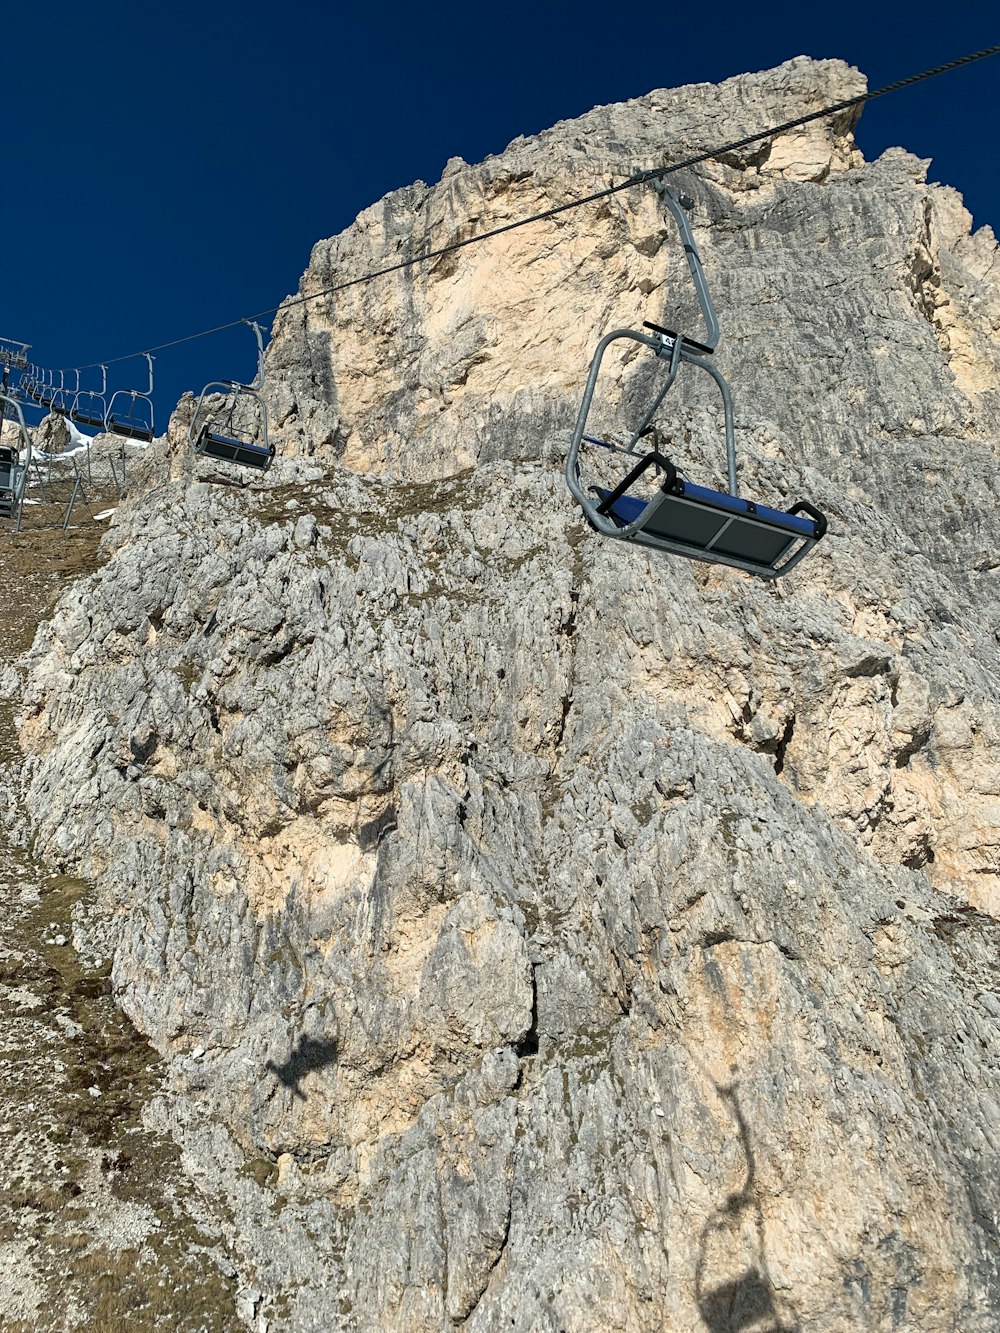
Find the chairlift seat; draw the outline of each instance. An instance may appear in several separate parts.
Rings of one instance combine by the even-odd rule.
[[[154,437],[152,427],[139,422],[119,419],[112,415],[108,420],[107,431],[121,436],[146,442],[150,442]]]
[[[105,421],[104,417],[97,417],[78,411],[73,411],[70,415],[72,420],[77,424],[97,428],[103,429],[105,425]]]
[[[591,488],[598,499],[598,513],[609,516],[622,530],[637,524],[624,539],[702,561],[732,565],[770,579],[789,571],[828,530],[825,515],[803,500],[786,512],[696,484],[678,476],[670,461],[655,453],[648,455],[613,492],[599,487]],[[628,488],[647,467],[655,465],[667,474],[661,488],[646,500],[626,493]]]
[[[253,442],[245,441],[213,431],[206,427],[198,438],[196,451],[204,455],[235,463],[239,465],[265,470],[269,467],[275,453],[274,446],[264,447]]]

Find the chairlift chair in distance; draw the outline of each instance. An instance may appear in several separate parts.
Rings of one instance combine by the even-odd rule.
[[[267,407],[262,395],[264,380],[264,355],[262,331],[255,322],[246,320],[256,335],[258,360],[256,378],[248,385],[230,379],[207,383],[198,398],[189,428],[189,442],[195,453],[265,472],[274,458],[275,450],[270,441]],[[235,423],[243,404],[250,404],[250,413],[256,420],[255,430],[249,431]],[[207,397],[218,392],[225,394],[224,405],[213,410],[207,403]]]
[[[8,394],[0,394],[0,423],[11,420],[15,423],[16,444],[12,445],[0,438],[0,519],[16,519],[15,531],[19,531],[27,482],[28,470],[31,458],[31,439],[27,429],[20,403]]]
[[[148,353],[144,353],[148,368],[148,387],[144,390],[132,389],[115,391],[108,400],[106,417],[103,424],[106,431],[123,437],[149,443],[154,439],[154,418],[152,398],[153,388],[153,357]]]
[[[75,374],[76,378],[75,388],[68,388],[65,383],[65,376],[63,371],[59,371],[60,385],[53,397],[50,410],[59,415],[66,417],[71,416],[71,396],[79,390],[79,371],[75,370],[69,373]]]
[[[726,380],[710,360],[719,338],[719,324],[685,210],[692,202],[678,199],[661,182],[657,187],[678,228],[706,328],[705,342],[644,321],[643,330],[617,329],[603,336],[595,352],[566,462],[566,483],[593,528],[603,535],[696,560],[735,567],[771,580],[791,570],[827,531],[827,519],[804,499],[786,512],[747,500],[738,494],[732,396]],[[727,490],[719,491],[690,482],[659,448],[660,434],[653,420],[683,365],[695,366],[716,381],[723,403],[727,464]],[[631,433],[625,447],[584,434],[604,354],[614,341],[625,339],[647,347],[665,365],[665,374],[652,402]],[[586,486],[581,477],[581,456],[583,444],[604,448],[637,460],[615,487]],[[659,488],[649,497],[630,494],[631,489],[651,467],[661,476]],[[652,451],[640,443],[651,439]]]
[[[79,388],[70,411],[70,417],[76,424],[104,430],[107,416],[107,367],[102,364],[99,368],[102,375],[102,384],[100,390],[90,390]]]

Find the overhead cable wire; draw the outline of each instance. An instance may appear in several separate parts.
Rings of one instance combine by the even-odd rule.
[[[246,322],[265,319],[278,313],[376,280],[440,258],[463,249],[610,197],[635,187],[690,168],[818,120],[835,115],[1000,53],[998,43],[859,95],[836,102],[760,131],[698,153],[676,162],[640,171],[617,183],[538,212],[376,269],[310,293],[286,299],[277,306],[135,352],[72,368],[82,371],[118,363],[163,351],[235,328]]]

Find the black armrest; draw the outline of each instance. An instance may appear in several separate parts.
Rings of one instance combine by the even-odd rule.
[[[597,508],[597,512],[603,515],[608,514],[613,504],[625,494],[642,473],[651,466],[655,466],[667,475],[660,489],[671,491],[675,485],[677,476],[676,469],[669,459],[655,451],[644,457],[606,497]]]
[[[714,349],[697,341],[651,322],[645,320],[642,327],[650,329],[674,339],[680,338],[682,343],[706,355],[714,355]]]
[[[820,511],[808,502],[800,500],[787,512],[792,515],[803,512],[813,519],[816,525],[816,540],[820,539],[826,534],[828,525],[826,516]]]

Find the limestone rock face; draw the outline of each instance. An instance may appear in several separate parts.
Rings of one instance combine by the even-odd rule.
[[[43,418],[33,430],[33,447],[50,454],[58,454],[67,448],[70,442],[70,431],[66,419],[58,413],[50,413]]]
[[[114,951],[114,987],[130,1015],[172,1062],[173,1091],[156,1112],[179,1139],[194,1183],[229,1207],[238,1262],[280,1328],[993,1330],[1000,1299],[996,1218],[1000,1212],[1000,924],[1000,600],[996,594],[999,286],[992,233],[975,232],[954,191],[924,184],[924,165],[899,150],[865,165],[843,119],[818,124],[682,178],[725,331],[717,359],[735,387],[743,490],[773,504],[806,496],[829,514],[832,534],[779,586],[622,547],[587,530],[562,484],[562,459],[590,354],[601,332],[648,318],[696,331],[681,250],[652,193],[621,196],[337,296],[286,308],[268,356],[282,454],[269,476],[242,487],[225,467],[186,457],[184,403],[106,539],[107,565],[68,594],[33,646],[22,727],[38,846],[100,884],[92,925]],[[838,62],[795,61],[772,72],[602,108],[473,168],[453,161],[439,186],[397,191],[313,253],[304,294],[860,90],[861,77]],[[660,415],[672,451],[696,481],[721,481],[724,448],[709,401],[678,387]],[[649,385],[655,368],[636,358],[611,366],[595,412],[608,430]]]
[[[687,294],[685,259],[653,189],[624,193],[341,293],[296,304],[297,299],[566,202],[644,169],[662,165],[864,90],[864,80],[841,63],[795,60],[775,71],[710,86],[659,91],[625,104],[602,107],[530,140],[517,139],[503,154],[475,167],[453,158],[437,186],[416,185],[393,193],[361,214],[348,231],[315,247],[298,294],[278,316],[267,360],[275,415],[288,449],[338,457],[349,466],[413,479],[446,474],[476,461],[537,452],[524,430],[541,439],[570,420],[598,329],[661,318],[665,301],[676,314],[677,285]],[[711,167],[700,179],[683,177],[683,186],[699,195],[698,241],[722,213],[731,231],[733,192],[751,192],[758,205],[784,197],[783,182],[826,179],[861,161],[850,137],[850,112]],[[738,264],[745,265],[743,240],[737,235]]]

